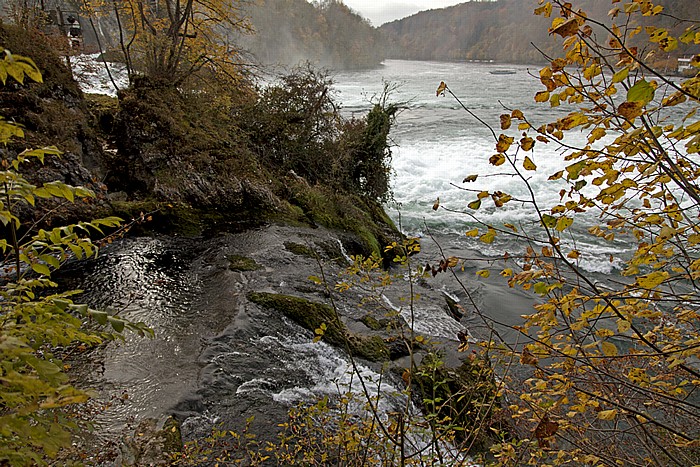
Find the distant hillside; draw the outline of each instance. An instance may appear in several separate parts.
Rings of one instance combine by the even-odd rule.
[[[548,35],[547,30],[552,20],[532,14],[538,6],[538,0],[498,0],[493,2],[485,1],[474,1],[446,8],[421,12],[404,19],[385,24],[380,29],[388,46],[387,57],[420,60],[492,60],[511,63],[533,63],[545,61],[540,51],[550,55],[559,50],[560,41]],[[680,18],[694,17],[699,4],[698,0],[662,0],[667,12]],[[589,0],[575,3],[588,12],[591,17],[605,19],[612,6],[610,0]],[[675,21],[671,18],[655,18],[657,24],[672,28]]]
[[[369,68],[378,66],[384,58],[379,32],[364,19],[349,8],[341,0],[324,0],[310,3],[305,0],[257,0],[245,8],[256,34],[237,38],[242,48],[250,52],[264,65],[294,65],[307,60],[318,66],[334,69],[350,69]]]

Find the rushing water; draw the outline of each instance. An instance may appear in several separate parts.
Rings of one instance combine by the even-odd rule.
[[[541,89],[538,66],[492,64],[488,63],[452,63],[387,60],[381,69],[335,74],[335,88],[347,114],[363,115],[367,110],[373,97],[380,96],[384,81],[398,86],[388,101],[406,103],[406,109],[399,114],[391,134],[395,146],[393,150],[393,191],[398,207],[388,205],[388,211],[398,219],[406,232],[421,236],[428,233],[446,235],[450,243],[458,249],[477,249],[490,255],[501,255],[505,250],[515,254],[524,247],[522,242],[500,239],[491,245],[485,245],[472,238],[466,238],[463,233],[479,225],[468,214],[474,214],[484,223],[498,225],[510,223],[526,229],[537,227],[537,218],[531,204],[512,201],[499,210],[487,199],[477,213],[468,209],[467,204],[476,199],[476,194],[465,189],[494,191],[499,190],[510,194],[516,199],[531,200],[527,187],[506,164],[499,167],[492,166],[487,160],[495,153],[495,141],[489,128],[468,114],[452,96],[436,96],[437,87],[443,80],[465,106],[500,134],[499,116],[518,108],[536,125],[553,121],[574,110],[564,105],[558,108],[535,103],[533,95]],[[609,273],[630,248],[623,238],[609,243],[585,234],[585,230],[599,219],[586,215],[578,217],[569,232],[575,236],[578,249],[588,252],[581,260],[581,267],[591,272]],[[550,207],[559,203],[561,190],[565,184],[547,181],[548,177],[572,162],[564,162],[563,153],[555,143],[543,144],[538,142],[530,156],[538,168],[536,172],[525,172],[541,206]],[[574,130],[565,137],[569,144],[584,145],[588,134]],[[463,183],[464,178],[476,173],[480,176],[475,183]],[[448,209],[431,209],[439,196],[440,206]],[[509,70],[513,74],[491,74],[497,70]],[[574,241],[565,235],[564,242]]]

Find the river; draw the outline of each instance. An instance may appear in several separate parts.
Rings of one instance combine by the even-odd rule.
[[[477,213],[466,206],[477,197],[463,189],[503,191],[517,199],[530,200],[526,185],[505,166],[496,167],[487,162],[495,152],[495,141],[489,128],[468,114],[453,97],[435,95],[440,82],[444,81],[465,106],[497,133],[501,133],[499,116],[519,108],[535,126],[553,121],[575,110],[564,105],[556,108],[534,102],[535,93],[543,89],[539,79],[539,66],[480,63],[454,63],[387,60],[381,69],[334,74],[336,90],[347,115],[362,115],[370,106],[373,97],[380,96],[385,82],[392,84],[395,89],[390,96],[389,102],[405,103],[405,108],[398,116],[391,134],[393,142],[393,189],[395,201],[387,206],[387,210],[407,233],[422,236],[429,233],[445,235],[454,248],[475,249],[499,257],[503,252],[518,253],[525,247],[522,241],[502,238],[487,246],[463,234],[480,224],[470,215],[476,215],[479,221],[494,225],[513,224],[525,230],[536,230],[538,220],[530,204],[511,202],[499,209],[486,199]],[[578,248],[588,253],[580,261],[580,267],[590,272],[609,273],[621,264],[619,260],[630,250],[624,238],[609,242],[585,234],[587,228],[601,221],[592,216],[578,216],[570,231],[574,234]],[[559,203],[563,182],[548,182],[548,177],[572,162],[564,162],[564,151],[553,142],[546,145],[538,142],[529,156],[537,166],[537,171],[526,174],[541,206],[551,207]],[[587,133],[574,131],[566,136],[566,142],[573,145],[585,145]],[[468,175],[480,175],[475,183],[462,183]],[[432,209],[439,196],[441,209]],[[518,134],[511,129],[509,135]]]
[[[93,422],[103,434],[133,429],[140,419],[173,412],[183,423],[183,435],[188,439],[206,435],[217,427],[240,429],[247,417],[256,416],[256,432],[271,434],[292,404],[349,390],[361,391],[346,355],[330,346],[312,343],[313,335],[275,313],[250,304],[244,298],[249,291],[287,293],[318,300],[324,290],[314,289],[306,277],[320,274],[316,261],[297,256],[286,246],[289,241],[321,248],[339,244],[338,234],[319,229],[309,232],[273,226],[257,231],[226,235],[206,241],[165,237],[129,238],[106,247],[98,260],[66,273],[66,285],[86,290],[83,298],[93,306],[119,308],[123,316],[147,322],[157,332],[154,341],[128,337],[125,344],[108,346],[99,356],[100,370],[88,372],[87,381],[101,392],[100,400],[107,404]],[[527,196],[526,187],[510,174],[487,163],[495,148],[490,130],[467,114],[451,96],[435,96],[441,80],[482,120],[497,129],[500,115],[508,109],[520,109],[536,122],[546,122],[568,111],[535,104],[532,96],[539,88],[536,67],[482,63],[447,63],[388,60],[381,69],[334,74],[336,95],[346,116],[363,116],[386,82],[397,84],[389,100],[404,103],[391,134],[393,142],[393,202],[385,207],[407,234],[423,237],[425,256],[432,262],[441,252],[465,258],[464,288],[443,276],[416,284],[416,292],[424,296],[414,311],[414,328],[452,350],[458,346],[457,334],[462,331],[478,334],[480,323],[474,307],[504,324],[514,324],[532,308],[533,295],[509,288],[498,274],[478,280],[474,273],[503,254],[522,251],[523,243],[504,239],[487,246],[463,234],[477,225],[466,206],[476,195],[463,190],[467,175],[480,175],[469,187],[481,190],[501,190],[521,199]],[[593,252],[580,265],[593,273],[610,273],[629,246],[623,240],[600,242],[581,235],[596,219],[582,220],[573,227],[580,248]],[[539,168],[528,180],[544,204],[557,202],[561,186],[547,181],[548,176],[565,165],[557,147],[538,145],[531,156]],[[503,210],[484,204],[478,219],[489,224],[511,223],[528,230],[538,224],[532,210],[524,203],[509,202]],[[407,404],[400,392],[400,381],[388,379],[382,389],[383,410],[390,411]],[[353,294],[337,300],[351,330],[365,312],[357,305],[362,297]],[[387,307],[405,312],[406,284],[398,279],[398,290],[386,290],[381,297]],[[255,259],[263,268],[254,272],[231,271],[226,258],[233,253]],[[461,302],[468,313],[458,322],[446,313],[445,295]],[[382,368],[363,361],[358,369],[368,381],[379,381]],[[327,275],[338,274],[343,266],[329,260]],[[573,142],[585,141],[585,134],[573,134]],[[118,451],[117,445],[110,440],[106,450]],[[511,74],[491,74],[494,70],[508,70]],[[432,209],[439,196],[440,209]]]

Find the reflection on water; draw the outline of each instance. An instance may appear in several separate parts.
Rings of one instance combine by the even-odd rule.
[[[189,267],[196,252],[178,245],[168,244],[157,238],[129,238],[104,248],[99,257],[83,269],[84,262],[69,268],[63,279],[69,287],[85,290],[79,300],[99,308],[113,308],[122,316],[134,321],[145,321],[155,332],[155,339],[149,339],[127,334],[125,342],[110,343],[98,352],[97,358],[102,364],[102,374],[89,374],[87,383],[104,393],[105,400],[117,395],[122,402],[114,404],[94,421],[101,428],[118,429],[130,419],[155,416],[165,413],[182,394],[195,387],[197,374],[196,358],[200,348],[196,327],[197,310],[193,306],[202,287],[198,274]]]

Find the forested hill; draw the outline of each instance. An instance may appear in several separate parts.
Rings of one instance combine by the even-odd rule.
[[[240,46],[255,56],[257,60],[266,65],[295,65],[302,61],[308,61],[317,66],[334,69],[348,69],[369,68],[378,66],[384,58],[383,50],[380,45],[379,32],[364,19],[339,0],[322,0],[312,4],[304,0],[259,0],[246,6],[245,14],[250,18],[255,34],[239,37]]]
[[[511,63],[534,63],[544,61],[541,51],[550,55],[558,49],[560,41],[548,35],[547,31],[552,19],[533,15],[533,10],[539,6],[538,0],[498,0],[494,1],[473,1],[446,8],[420,12],[409,17],[383,25],[380,29],[386,41],[388,57],[419,60],[492,60]],[[665,6],[665,13],[680,18],[695,17],[699,0],[664,0],[657,2]],[[575,4],[588,12],[590,17],[606,19],[611,7],[611,0],[585,0]],[[672,28],[676,22],[671,16],[657,18],[656,25]]]

